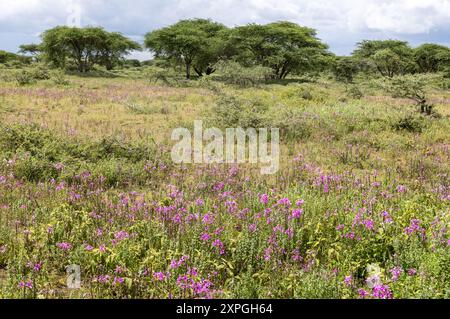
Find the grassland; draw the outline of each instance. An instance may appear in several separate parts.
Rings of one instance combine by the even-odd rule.
[[[436,113],[433,117],[420,115],[409,100],[392,98],[368,79],[359,79],[357,85],[363,96],[353,96],[349,87],[324,77],[308,83],[294,80],[241,89],[208,79],[172,85],[151,80],[138,70],[115,77],[68,77],[69,82],[59,86],[51,79],[21,86],[7,77],[9,70],[3,70],[0,85],[0,297],[35,298],[450,298],[450,228],[449,183],[450,91],[436,88],[430,94]],[[171,133],[174,128],[191,126],[199,118],[212,127],[280,127],[282,134],[282,168],[275,176],[261,176],[257,167],[220,165],[176,166],[170,161]],[[65,289],[65,268],[72,264],[81,265],[83,286],[78,290]]]

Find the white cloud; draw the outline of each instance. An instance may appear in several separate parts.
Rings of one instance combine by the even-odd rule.
[[[253,22],[262,23],[279,20],[288,20],[318,29],[320,37],[342,52],[350,52],[355,42],[365,38],[398,38],[419,39],[423,40],[423,36],[432,35],[435,42],[437,34],[440,42],[445,43],[450,37],[450,0],[277,0],[222,0],[218,1],[200,0],[136,0],[132,1],[118,0],[0,0],[0,47],[10,47],[16,45],[11,42],[11,34],[22,34],[28,37],[35,36],[47,28],[60,24],[65,24],[70,14],[68,10],[71,4],[78,4],[82,7],[81,24],[86,25],[101,25],[110,30],[120,31],[128,35],[141,36],[148,31],[173,23],[180,19],[197,17],[210,18],[231,26]]]

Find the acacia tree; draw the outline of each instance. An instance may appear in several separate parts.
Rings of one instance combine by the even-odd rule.
[[[113,32],[108,35],[104,40],[100,49],[100,57],[99,62],[106,67],[107,70],[112,70],[120,61],[123,57],[129,54],[131,50],[137,51],[141,50],[141,46],[137,43],[125,37],[121,33]]]
[[[201,19],[194,19],[192,20],[183,20],[171,26],[148,33],[145,37],[145,46],[153,52],[157,58],[162,58],[177,63],[181,63],[184,65],[187,79],[191,79],[191,70],[194,69],[199,75],[203,75],[203,71],[209,74],[213,72],[212,66],[220,57],[220,52],[221,34],[227,30],[224,25],[209,20]]]
[[[328,55],[327,46],[320,41],[316,36],[316,31],[312,29],[300,26],[294,23],[282,21],[265,25],[252,24],[235,28],[230,34],[228,46],[229,55],[233,56],[236,60],[248,66],[255,65],[261,65],[272,69],[274,78],[285,79],[290,73],[297,73],[311,69],[315,67],[321,56]]]
[[[445,68],[450,66],[450,48],[441,45],[435,44],[426,43],[414,49],[414,60],[417,64],[421,72],[426,73],[434,73],[445,70]]]
[[[35,60],[39,60],[39,56],[41,53],[42,49],[39,44],[24,44],[19,47],[19,53],[26,55],[28,54],[32,56]]]
[[[358,44],[358,48],[353,53],[353,57],[366,61],[373,65],[376,70],[384,77],[392,77],[396,75],[401,75],[413,72],[415,67],[413,59],[413,51],[407,42],[394,40],[365,40]]]
[[[332,66],[332,71],[337,81],[341,81],[347,83],[352,83],[356,74],[361,70],[361,65],[359,61],[351,57],[336,57],[336,58]]]
[[[83,73],[90,71],[95,64],[105,65],[108,68],[112,68],[118,59],[132,51],[140,48],[139,44],[126,38],[119,33],[110,33],[99,27],[92,27],[80,28],[63,26],[59,26],[52,29],[45,31],[42,36],[42,43],[40,46],[46,59],[58,67],[65,67],[68,60],[72,61],[77,67],[78,71]]]

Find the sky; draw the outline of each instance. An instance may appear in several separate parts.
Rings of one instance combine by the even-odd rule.
[[[50,0],[0,0],[0,50],[16,52],[21,43],[39,43],[39,35],[45,30],[58,25],[87,26],[102,26],[109,31],[118,31],[135,40],[142,42],[143,36],[148,32],[174,23],[181,19],[194,18],[209,18],[231,27],[251,23],[266,23],[285,20],[314,28],[318,31],[318,37],[328,44],[332,52],[341,55],[350,54],[354,49],[356,43],[364,39],[399,39],[408,41],[414,46],[427,42],[441,43],[450,47],[450,0],[219,0]],[[149,52],[133,53],[133,58],[146,59],[152,57]]]

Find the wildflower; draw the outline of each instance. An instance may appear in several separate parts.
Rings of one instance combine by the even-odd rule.
[[[72,249],[72,245],[70,243],[62,242],[64,243],[59,243],[55,245],[60,249],[64,251],[68,251]]]
[[[406,186],[402,185],[398,185],[396,189],[398,193],[406,193],[407,191],[407,190]]]
[[[350,276],[346,276],[344,279],[344,283],[347,287],[351,287],[353,283],[353,279],[351,275]]]
[[[98,282],[99,282],[103,284],[107,283],[108,281],[109,283],[110,277],[109,275],[101,275],[97,278]]]
[[[91,251],[95,248],[94,247],[90,245],[85,245],[85,250],[90,252]]]
[[[405,227],[405,232],[407,235],[411,235],[416,232],[419,232],[423,234],[424,230],[421,226],[421,221],[418,219],[413,219],[412,221],[411,219],[410,226],[406,228]]]
[[[33,284],[32,280],[28,280],[26,281],[21,281],[18,286],[21,289],[28,289],[32,290],[33,288]]]
[[[389,224],[393,222],[393,220],[389,213],[386,211],[385,210],[382,214],[383,220],[384,223]]]
[[[65,166],[61,163],[56,163],[58,164],[54,164],[54,167],[56,170],[61,172],[64,168]]]
[[[42,268],[42,264],[38,262],[39,263],[35,263],[33,267],[33,271],[36,272],[40,272]]]
[[[297,209],[293,211],[292,214],[292,218],[297,219],[298,219],[302,216],[303,212],[303,209]]]
[[[373,230],[374,228],[374,224],[373,220],[369,219],[364,221],[363,222],[364,225],[367,230]]]
[[[259,199],[261,204],[267,205],[269,201],[269,196],[266,194],[262,194],[264,195],[261,195]]]
[[[170,267],[172,269],[177,269],[179,268],[186,263],[187,260],[189,260],[189,256],[185,255],[186,256],[182,256],[181,259],[177,260],[172,260]]]
[[[219,252],[220,255],[224,255],[225,253],[224,245],[220,239],[218,239],[213,243],[213,247],[214,247],[218,248]]]
[[[369,294],[366,290],[363,289],[359,289],[358,292],[359,296],[361,299],[365,299]]]
[[[196,205],[200,207],[201,207],[206,203],[201,199],[197,199],[196,201]]]
[[[295,249],[292,253],[292,260],[296,262],[301,261],[303,259],[300,254],[300,250],[299,249]]]
[[[121,241],[129,238],[129,234],[125,231],[121,231],[117,232],[114,236],[116,240]]]
[[[400,276],[403,271],[403,269],[399,267],[396,267],[394,268],[390,271],[392,275],[392,281],[396,282],[396,280],[397,282]]]
[[[249,225],[249,231],[253,233],[256,232],[257,228],[257,225],[256,224],[253,224]]]
[[[297,207],[302,207],[304,205],[305,201],[301,199],[297,201],[296,204]]]
[[[200,238],[201,241],[206,242],[210,240],[211,238],[211,237],[208,233],[204,233]]]
[[[113,285],[118,285],[123,283],[124,282],[124,278],[120,277],[115,277],[113,281]]]
[[[106,251],[106,246],[105,245],[101,245],[99,248],[99,251],[103,253],[107,252]]]
[[[204,216],[202,221],[204,225],[209,225],[213,223],[214,222],[212,214],[209,213],[205,215]]]
[[[290,208],[292,205],[291,200],[290,202],[289,198],[284,198],[280,200],[277,203],[277,205],[283,206],[287,206],[285,207]]]
[[[373,287],[373,291],[372,295],[374,298],[381,299],[391,299],[393,298],[392,293],[389,286],[380,284],[378,284]]]
[[[164,281],[166,279],[166,275],[162,272],[157,272],[153,273],[153,278],[157,281]]]
[[[408,270],[408,275],[411,276],[415,276],[417,274],[417,270],[412,268]]]

